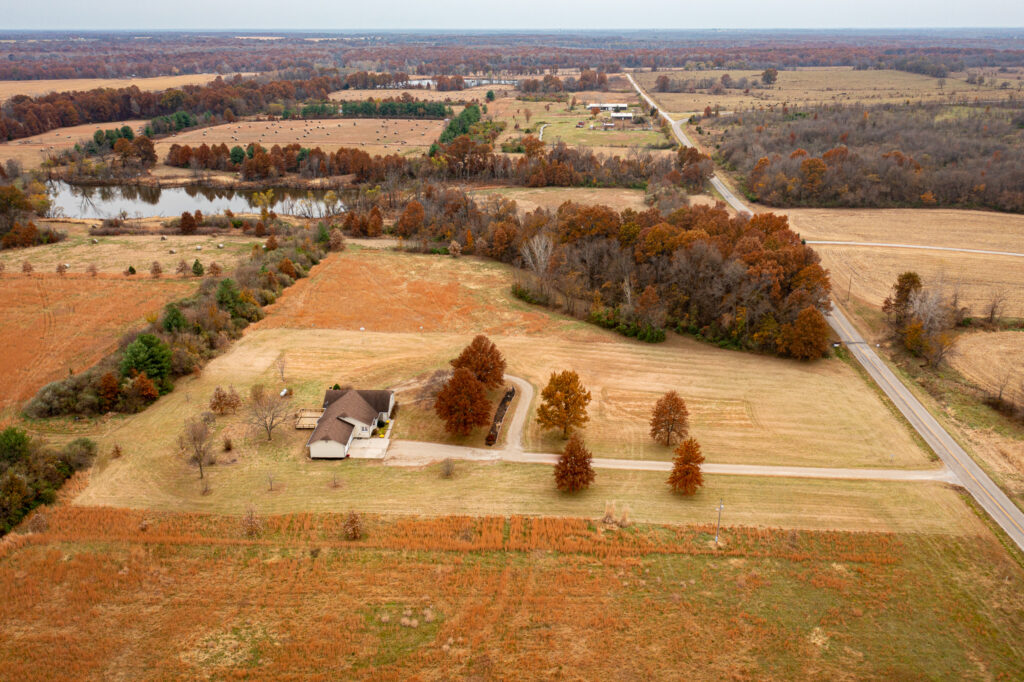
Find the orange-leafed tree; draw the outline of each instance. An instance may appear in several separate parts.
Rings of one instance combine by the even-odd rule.
[[[675,457],[673,461],[673,467],[667,482],[673,491],[687,495],[693,495],[704,483],[701,466],[705,459],[701,452],[701,447],[695,439],[689,438],[681,443],[675,450]]]
[[[666,446],[671,446],[686,436],[688,432],[688,409],[684,401],[676,391],[670,391],[661,397],[655,405],[650,422],[650,436],[656,441]]]
[[[491,406],[486,396],[485,388],[468,369],[458,368],[438,394],[434,406],[435,412],[445,425],[445,430],[456,435],[468,435],[474,428],[489,424],[491,413]]]
[[[106,410],[112,409],[117,402],[121,389],[120,383],[116,375],[112,372],[107,372],[101,377],[97,393],[100,399],[101,407]]]
[[[779,341],[780,350],[788,356],[803,360],[809,360],[823,357],[828,350],[829,334],[829,327],[823,315],[814,307],[809,306],[801,310],[794,322],[783,325],[780,330]]]
[[[566,370],[559,373],[552,373],[549,382],[542,392],[542,403],[537,410],[537,421],[542,427],[550,429],[561,429],[563,438],[567,438],[572,428],[581,426],[588,421],[587,408],[591,400],[591,394],[583,385],[576,371]]]
[[[557,488],[564,492],[575,492],[586,488],[595,480],[595,474],[592,467],[592,453],[585,448],[583,440],[579,433],[573,433],[559,457],[554,470],[554,475]]]
[[[406,238],[417,235],[423,227],[425,213],[423,205],[419,201],[413,200],[408,203],[399,218],[395,224],[395,229],[398,235]]]
[[[461,368],[469,370],[479,382],[486,387],[493,388],[502,384],[506,367],[506,362],[501,352],[491,340],[484,335],[477,335],[470,344],[462,351],[458,357],[451,361],[451,365],[457,369]]]

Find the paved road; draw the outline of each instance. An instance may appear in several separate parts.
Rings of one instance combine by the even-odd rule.
[[[960,248],[950,247],[870,242],[842,241],[820,240],[806,240],[806,244],[851,246],[860,247],[876,247],[910,249],[929,250],[951,252],[976,254],[1019,257],[1024,258],[1024,253]]]
[[[534,392],[532,385],[518,377],[506,376],[507,380],[515,385],[519,394],[516,410],[506,424],[506,442],[502,448],[476,448],[416,441],[392,440],[384,463],[397,466],[420,466],[448,458],[473,461],[500,461],[554,465],[559,455],[552,453],[523,452],[522,435],[529,414]],[[895,469],[857,469],[705,463],[701,468],[705,473],[734,475],[840,479],[909,481],[931,481],[954,482],[952,475],[948,469],[907,470]],[[672,465],[669,461],[593,458],[594,468],[665,472],[670,471]]]
[[[957,480],[991,516],[1019,547],[1024,548],[1024,514],[960,446],[884,363],[839,309],[833,304],[833,310],[826,316],[829,323],[857,359],[954,475]],[[674,121],[636,84],[631,75],[626,75],[638,93],[672,125],[672,130],[683,145],[692,146],[678,122]],[[718,178],[713,176],[711,183],[737,212],[753,213],[730,192]]]

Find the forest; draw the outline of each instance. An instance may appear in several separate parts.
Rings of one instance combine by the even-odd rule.
[[[723,132],[715,139],[719,160],[745,177],[745,188],[751,198],[773,206],[876,207],[936,207],[984,208],[1012,212],[1024,212],[1024,161],[1019,152],[1024,142],[1024,104],[1010,102],[998,104],[895,104],[870,107],[836,105],[796,110],[785,107],[760,111],[746,111],[717,119],[714,125]]]
[[[896,68],[932,73],[943,69],[1012,66],[1024,63],[1016,34],[992,30],[983,38],[968,34],[954,37],[923,32],[876,36],[820,31],[781,33],[773,39],[755,32],[664,31],[636,33],[566,32],[559,34],[494,34],[466,35],[415,33],[367,36],[317,32],[280,34],[280,40],[249,40],[233,34],[213,33],[126,33],[46,34],[46,40],[26,41],[18,34],[7,34],[0,50],[0,80],[141,77],[176,74],[258,72],[325,67],[401,75],[412,74],[453,76],[499,72],[514,75],[539,75],[556,68],[586,68],[615,73],[623,69],[680,67],[752,69],[810,66],[860,66],[864,68]],[[357,78],[349,87],[388,87],[400,80],[374,82]]]

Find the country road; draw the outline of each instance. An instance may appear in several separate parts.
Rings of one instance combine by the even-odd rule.
[[[506,444],[499,448],[476,448],[418,441],[396,440],[391,442],[385,460],[386,464],[396,466],[421,466],[447,458],[472,461],[500,461],[531,464],[556,464],[559,454],[524,452],[522,445],[522,436],[534,394],[533,386],[521,378],[506,375],[506,380],[515,385],[518,395],[515,412],[505,425]],[[809,478],[908,481],[929,481],[954,482],[953,474],[946,468],[919,470],[830,468],[704,463],[702,471],[713,474]],[[664,472],[671,471],[672,463],[668,461],[602,458],[592,458],[594,468]]]
[[[849,321],[835,303],[826,317],[830,325],[883,391],[950,470],[959,484],[964,487],[1020,548],[1024,550],[1024,514],[934,418],[914,395],[885,364]],[[641,97],[653,107],[669,122],[676,137],[684,146],[693,146],[677,121],[673,121],[635,81],[631,74],[626,76]],[[716,176],[712,176],[710,183],[738,213],[752,213]]]

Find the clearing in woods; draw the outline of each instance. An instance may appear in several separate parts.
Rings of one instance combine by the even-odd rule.
[[[722,111],[734,111],[775,105],[806,106],[821,104],[847,104],[862,103],[867,105],[911,101],[1007,100],[1016,96],[1016,88],[1002,88],[997,85],[975,86],[966,83],[967,73],[949,74],[940,89],[939,78],[893,70],[857,70],[852,67],[808,67],[789,70],[779,70],[777,83],[766,89],[750,89],[749,95],[740,89],[727,89],[721,94],[712,94],[706,89],[692,93],[655,92],[655,81],[661,74],[678,81],[709,79],[716,82],[726,73],[735,81],[741,78],[760,82],[762,70],[723,69],[705,70],[661,69],[656,72],[635,72],[634,79],[668,111],[678,115],[702,112],[707,107],[720,107]],[[1015,85],[1022,71],[1016,69],[1004,74],[1005,80]]]
[[[0,142],[0,161],[11,159],[17,160],[26,169],[32,169],[37,167],[50,156],[72,148],[78,143],[93,136],[96,130],[109,130],[127,125],[132,127],[136,134],[140,134],[149,122],[148,120],[127,120],[115,122],[96,124],[87,124],[56,129],[37,135],[4,142]]]
[[[121,276],[101,275],[94,279],[83,274],[60,276],[56,274],[24,275],[20,273],[4,275],[0,288],[0,338],[4,338],[4,349],[0,356],[0,385],[4,386],[0,408],[6,408],[31,397],[45,384],[66,376],[70,370],[78,373],[91,366],[115,348],[119,338],[149,313],[156,312],[166,303],[186,296],[195,289],[195,281],[154,280],[143,273],[130,280]]]
[[[85,273],[88,266],[93,263],[100,273],[120,274],[131,264],[139,273],[137,277],[148,277],[151,264],[155,261],[160,263],[163,270],[163,278],[177,278],[175,271],[180,261],[184,259],[190,267],[197,258],[205,267],[215,261],[228,272],[238,261],[248,256],[253,245],[265,241],[239,232],[210,235],[166,235],[166,240],[161,240],[160,234],[91,236],[88,231],[90,226],[98,225],[99,221],[44,221],[36,222],[67,233],[67,239],[54,244],[0,251],[0,261],[9,273],[20,271],[22,264],[27,261],[40,273],[54,273],[58,263],[68,264],[70,273]]]
[[[580,518],[364,518],[365,538],[354,543],[342,540],[342,513],[263,517],[259,538],[246,538],[238,518],[58,506],[47,510],[48,530],[13,537],[0,549],[1,657],[11,678],[23,680],[159,677],[307,677],[404,679],[429,670],[428,679],[489,678],[513,669],[524,678],[548,678],[567,669],[580,678],[599,678],[625,665],[646,679],[670,678],[691,669],[701,678],[913,678],[923,670],[938,678],[961,678],[968,662],[980,678],[1018,678],[1024,675],[1024,572],[990,534],[907,534],[779,531],[724,526],[722,549],[714,549],[714,524],[691,527],[635,526],[623,529]],[[57,640],[63,655],[52,655]]]
[[[282,121],[242,121],[184,132],[160,140],[155,144],[159,160],[165,158],[172,144],[199,146],[205,143],[209,145],[243,146],[256,142],[268,149],[275,145],[283,146],[295,143],[308,148],[319,147],[325,151],[333,152],[342,147],[358,147],[372,155],[424,153],[439,136],[445,125],[443,120],[421,119],[325,119]]]

